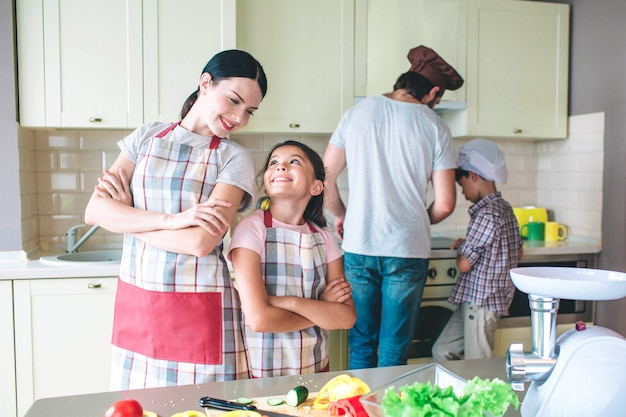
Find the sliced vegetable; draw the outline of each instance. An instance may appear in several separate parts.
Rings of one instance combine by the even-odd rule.
[[[252,404],[253,400],[253,399],[248,397],[242,396],[241,396],[236,399],[237,404],[238,403],[243,404]]]
[[[467,384],[461,397],[457,397],[452,387],[439,387],[431,382],[421,383],[415,383],[411,386],[405,385],[397,391],[392,387],[386,390],[381,403],[385,416],[392,417],[408,416],[415,417],[434,417],[443,416],[469,417],[482,416],[486,411],[494,416],[502,416],[509,406],[513,405],[515,409],[519,409],[519,399],[507,383],[497,378],[492,380],[475,377]]]
[[[155,412],[146,410],[143,410],[143,417],[158,417],[158,416]]]
[[[284,403],[284,401],[282,398],[274,397],[272,398],[267,399],[267,404],[270,406],[276,406],[280,405]]]
[[[261,416],[263,415],[258,412],[247,410],[234,410],[221,414],[220,417],[263,417]]]
[[[304,402],[308,398],[309,392],[305,386],[300,385],[293,388],[287,393],[286,398],[286,403],[291,406],[297,406]]]
[[[171,416],[172,417],[206,417],[206,414],[202,412],[195,410],[188,410],[188,411],[176,413]],[[156,417],[156,413],[155,416]]]
[[[358,378],[345,374],[340,374],[326,383],[319,392],[314,402],[314,408],[319,409],[327,409],[329,404],[340,399],[348,398],[365,394],[370,391],[370,387],[365,382]]]

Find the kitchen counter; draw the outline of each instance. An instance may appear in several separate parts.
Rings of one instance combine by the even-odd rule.
[[[84,277],[117,276],[119,272],[119,264],[108,264],[95,267],[82,265],[78,263],[61,266],[50,266],[41,264],[36,255],[27,260],[22,253],[8,252],[0,252],[0,279],[23,279]],[[589,254],[598,254],[601,250],[601,243],[596,239],[572,236],[560,242],[524,241],[524,260],[540,257]],[[434,259],[447,259],[456,257],[456,250],[433,250],[430,256]],[[445,235],[454,238],[458,237],[460,233]]]
[[[202,396],[231,399],[241,396],[254,397],[281,396],[297,385],[306,385],[312,393],[316,392],[330,379],[342,373],[348,373],[365,381],[373,389],[386,385],[395,378],[425,365],[416,364],[403,366],[322,373],[309,375],[278,377],[193,385],[91,394],[84,395],[41,399],[36,401],[24,417],[102,417],[105,411],[112,403],[121,399],[132,398],[140,402],[145,409],[156,412],[161,417],[169,417],[175,413],[190,410],[203,410],[197,403]],[[469,379],[477,375],[483,378],[498,378],[506,380],[505,358],[486,359],[448,362],[441,364],[455,374]],[[509,408],[506,417],[519,416],[519,412]],[[518,393],[521,400],[524,393]]]

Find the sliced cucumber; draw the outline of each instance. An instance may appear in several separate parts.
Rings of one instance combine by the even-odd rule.
[[[280,405],[284,403],[284,401],[282,398],[274,397],[272,398],[267,399],[267,404],[270,406],[276,406]]]
[[[305,386],[300,385],[293,388],[287,393],[286,398],[286,403],[291,406],[297,406],[301,404],[308,398],[309,392]]]
[[[242,404],[251,404],[253,401],[253,399],[248,397],[243,396],[236,398],[236,402]]]

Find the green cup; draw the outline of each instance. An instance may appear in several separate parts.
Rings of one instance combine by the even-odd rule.
[[[526,238],[530,241],[543,241],[544,239],[545,223],[541,222],[531,222],[524,224],[521,228],[521,235]]]

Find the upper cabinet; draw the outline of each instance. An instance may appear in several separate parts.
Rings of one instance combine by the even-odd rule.
[[[366,85],[365,95],[369,96],[391,92],[398,77],[411,68],[407,57],[409,50],[420,45],[428,46],[436,51],[461,74],[465,74],[465,20],[456,0],[418,0],[410,1],[368,0],[367,5],[367,33],[366,37],[367,53],[366,62],[356,66],[356,72],[365,71]],[[464,87],[455,91],[445,91],[442,101],[449,102],[464,100]]]
[[[565,138],[567,134],[569,23],[569,6],[561,4],[511,0],[415,0],[410,2],[398,0],[368,0],[365,30],[366,57],[362,66],[366,67],[366,94],[371,95],[390,91],[397,77],[409,68],[407,53],[412,47],[422,44],[433,48],[465,78],[465,85],[457,91],[446,91],[442,101],[443,107],[463,110],[447,110],[440,113],[456,137],[530,138],[535,139]],[[357,74],[361,66],[357,63]]]
[[[467,8],[467,59],[466,90],[467,110],[461,112],[451,111],[442,113],[442,118],[450,125],[454,136],[471,137],[481,136],[544,139],[567,137],[568,99],[569,5],[530,1],[490,0],[468,0],[465,4]]]
[[[182,2],[171,0],[158,0],[147,2],[136,0],[111,0],[106,2],[91,0],[16,0],[17,21],[20,115],[20,124],[27,127],[89,128],[133,128],[149,120],[176,120],[185,99],[197,86],[202,69],[210,57],[219,50],[234,46],[234,20],[235,0],[194,0]]]
[[[265,69],[268,79],[268,93],[243,132],[330,133],[334,130],[342,115],[353,104],[354,88],[354,0],[237,0],[237,47],[253,54]]]

